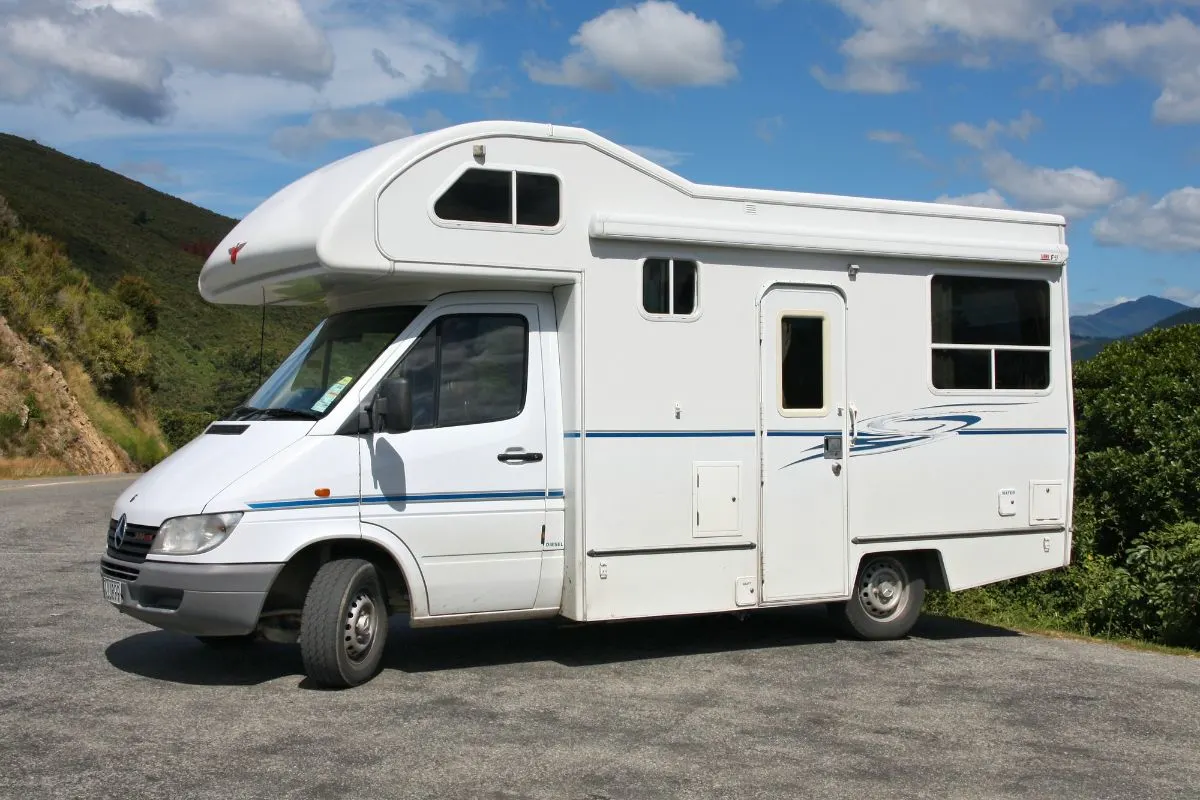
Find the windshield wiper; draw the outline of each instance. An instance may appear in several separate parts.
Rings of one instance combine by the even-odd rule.
[[[321,415],[314,412],[300,409],[282,408],[259,408],[243,405],[236,408],[227,414],[226,418],[232,421],[245,421],[257,419],[299,419],[315,421],[321,419]]]
[[[268,419],[298,419],[311,420],[315,421],[321,419],[321,415],[315,412],[305,410],[286,408],[267,408],[265,409],[253,409],[253,411],[262,417]]]

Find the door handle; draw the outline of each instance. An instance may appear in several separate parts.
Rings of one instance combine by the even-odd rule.
[[[543,454],[536,452],[505,452],[498,454],[497,458],[500,462],[510,464],[533,463],[539,462],[543,460]]]

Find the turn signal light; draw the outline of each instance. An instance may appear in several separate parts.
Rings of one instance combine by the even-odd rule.
[[[326,488],[317,488],[314,493],[318,497],[322,498],[326,498],[330,496],[330,489]]]

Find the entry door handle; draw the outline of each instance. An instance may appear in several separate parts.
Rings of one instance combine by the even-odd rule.
[[[500,462],[510,464],[533,463],[539,462],[543,460],[543,454],[538,452],[517,452],[506,452],[498,454],[497,458]]]

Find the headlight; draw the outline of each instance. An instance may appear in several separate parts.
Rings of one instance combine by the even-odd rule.
[[[232,532],[242,517],[242,512],[178,517],[167,520],[160,529],[150,550],[153,554],[176,555],[193,555],[209,551],[221,544]]]

